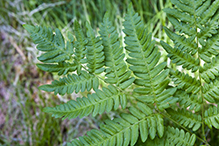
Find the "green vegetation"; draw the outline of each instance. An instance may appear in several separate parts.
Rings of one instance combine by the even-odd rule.
[[[37,87],[43,84],[50,83],[52,79],[57,78],[57,73],[47,73],[38,69],[34,63],[38,63],[37,58],[42,52],[35,50],[35,45],[29,40],[29,35],[22,26],[24,24],[38,25],[60,29],[62,33],[66,36],[68,31],[73,32],[73,23],[76,19],[80,22],[83,32],[86,32],[85,25],[88,20],[94,29],[98,30],[104,15],[107,10],[111,10],[110,20],[115,27],[116,25],[121,38],[122,34],[122,23],[124,15],[131,0],[125,0],[121,1],[109,0],[104,1],[100,0],[93,1],[91,0],[84,0],[80,1],[74,0],[60,1],[52,0],[32,0],[28,1],[10,0],[2,0],[0,3],[0,33],[1,37],[0,44],[0,73],[0,145],[62,145],[67,143],[73,139],[83,135],[92,128],[97,128],[100,123],[105,119],[116,117],[120,114],[120,109],[94,117],[91,116],[87,117],[61,121],[60,119],[55,119],[46,113],[42,112],[43,107],[51,107],[75,98],[79,96],[84,96],[88,93],[73,94],[66,96],[60,96],[40,91]],[[169,1],[157,0],[142,1],[132,0],[135,9],[151,30],[158,41],[162,38],[168,40],[162,29],[162,24],[166,23],[166,17],[164,13],[161,13],[161,9],[170,5]]]
[[[200,0],[193,1],[183,0],[171,0],[173,7],[169,6],[163,10],[167,15],[168,20],[173,24],[174,31],[170,28],[164,26],[165,32],[174,44],[162,37],[159,42],[154,41],[159,34],[154,34],[154,37],[150,31],[156,31],[143,23],[143,15],[136,13],[131,2],[129,5],[122,24],[124,33],[121,37],[117,28],[122,25],[114,27],[108,11],[104,16],[96,34],[88,20],[83,28],[75,19],[73,31],[67,33],[66,37],[63,36],[60,30],[56,28],[54,33],[50,27],[33,26],[26,24],[22,26],[29,32],[34,43],[37,44],[37,49],[43,52],[38,58],[42,63],[36,64],[41,70],[54,73],[58,73],[59,78],[48,84],[38,87],[42,90],[56,94],[61,95],[83,92],[86,97],[78,97],[74,100],[70,100],[66,103],[50,107],[44,107],[43,112],[51,113],[54,118],[71,119],[82,118],[92,114],[93,117],[118,110],[120,112],[113,118],[108,118],[96,128],[89,131],[84,135],[66,144],[70,146],[95,145],[162,145],[213,145],[217,143],[213,138],[218,134],[209,135],[209,131],[214,133],[215,129],[219,129],[218,91],[218,78],[219,74],[218,65],[218,30],[219,0],[212,1],[208,0],[204,1]],[[164,48],[168,55],[161,49]],[[167,56],[172,61],[168,62]]]

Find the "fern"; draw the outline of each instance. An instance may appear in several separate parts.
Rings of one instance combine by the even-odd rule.
[[[219,0],[212,1],[210,0],[171,0],[173,7],[164,9],[167,15],[168,19],[174,27],[174,31],[170,28],[164,27],[164,31],[172,41],[174,45],[161,41],[160,43],[167,53],[167,57],[171,60],[170,64],[165,61],[161,61],[162,53],[145,26],[139,15],[134,10],[130,3],[124,19],[123,27],[124,36],[125,41],[122,42],[116,29],[109,20],[109,11],[105,15],[103,21],[100,27],[99,35],[96,35],[89,23],[86,23],[87,35],[83,34],[80,25],[76,20],[74,23],[74,34],[68,33],[66,41],[58,29],[56,29],[54,34],[51,28],[36,26],[24,25],[34,42],[38,44],[37,49],[44,52],[38,59],[42,62],[36,65],[41,69],[45,71],[58,73],[62,77],[58,80],[54,80],[51,84],[40,86],[40,89],[60,95],[89,91],[93,89],[92,93],[88,93],[86,97],[78,98],[57,106],[44,108],[44,112],[51,113],[55,118],[70,119],[80,116],[81,118],[90,114],[94,116],[120,108],[125,113],[121,113],[118,117],[111,120],[107,120],[96,129],[89,131],[86,135],[73,140],[68,145],[145,145],[159,145],[163,146],[176,145],[198,145],[202,144],[209,145],[206,138],[209,136],[206,130],[211,130],[212,126],[219,130],[218,104],[219,98],[218,42],[219,40],[219,28],[218,24],[219,4]],[[101,90],[99,84],[101,79],[103,86]],[[125,47],[121,46],[123,42]]]

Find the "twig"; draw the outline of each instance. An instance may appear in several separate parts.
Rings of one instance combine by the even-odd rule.
[[[26,58],[24,54],[20,48],[13,40],[10,36],[9,39],[10,42],[16,50],[21,56],[24,62],[26,59]]]
[[[27,11],[20,13],[17,14],[23,16],[24,15],[28,15],[30,17],[34,14],[38,12],[48,8],[51,7],[55,7],[57,5],[61,5],[67,3],[64,1],[59,1],[61,2],[51,3],[44,3],[40,5],[35,9],[29,12]]]

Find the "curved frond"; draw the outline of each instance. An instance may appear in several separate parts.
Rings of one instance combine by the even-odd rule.
[[[31,37],[35,44],[38,44],[37,47],[38,50],[45,52],[45,53],[41,55],[38,59],[39,60],[45,63],[56,63],[71,59],[73,54],[73,46],[70,47],[70,49],[68,45],[68,49],[67,49],[64,38],[59,29],[56,29],[54,35],[52,29],[50,28],[38,26],[33,26],[25,24],[24,27],[31,35]]]
[[[73,93],[75,90],[75,93],[78,93],[81,89],[81,92],[84,92],[87,88],[87,91],[90,91],[92,87],[94,90],[98,89],[99,83],[99,79],[93,75],[86,73],[88,72],[83,71],[82,70],[80,75],[74,74],[66,76],[68,77],[60,78],[59,81],[55,79],[52,83],[52,84],[43,85],[39,87],[42,90],[49,92],[54,92],[55,94],[59,93],[60,95],[69,94]]]
[[[104,91],[102,91],[98,89],[94,91],[96,92],[92,94],[88,94],[88,98],[84,97],[82,98],[78,97],[76,101],[72,100],[64,104],[59,105],[55,107],[48,107],[44,108],[44,112],[51,113],[56,118],[60,118],[64,119],[68,118],[70,119],[75,118],[78,116],[82,117],[87,116],[92,112],[92,116],[96,116],[97,114],[101,114],[105,111],[108,112],[114,109],[114,110],[118,109],[119,105],[121,105],[123,109],[126,107],[127,101],[126,95],[119,92],[114,86],[110,85],[109,84],[108,88],[103,87],[102,90]]]
[[[205,118],[205,124],[208,125],[209,128],[212,129],[212,126],[216,128],[217,129],[219,129],[219,106],[215,107],[217,106],[211,106],[207,111],[206,109],[204,116],[205,116],[204,120]]]
[[[162,117],[158,114],[152,115],[152,110],[144,104],[144,109],[131,107],[130,109],[129,109],[131,113],[129,114],[121,114],[121,118],[116,118],[111,121],[106,119],[105,124],[100,124],[100,130],[92,130],[86,134],[89,136],[84,136],[79,138],[79,140],[76,139],[69,143],[69,146],[77,146],[88,145],[86,146],[93,145],[91,146],[100,145],[118,145],[127,146],[129,145],[134,146],[137,141],[139,135],[144,143],[147,140],[148,136],[152,139],[154,139],[156,134],[156,133],[161,137],[163,137],[164,131],[163,121]],[[149,109],[150,110],[143,110],[145,109]]]
[[[127,66],[124,60],[125,54],[123,53],[123,49],[120,45],[119,39],[118,36],[119,36],[117,32],[116,31],[115,27],[113,27],[111,22],[109,20],[109,13],[106,13],[104,17],[103,22],[101,25],[100,29],[100,33],[103,40],[104,51],[105,57],[105,66],[107,67],[106,70],[106,76],[107,78],[105,80],[107,83],[119,85],[120,88],[124,89],[131,85],[135,78],[130,78],[131,72],[132,71],[127,71]]]
[[[166,138],[165,145],[169,146],[176,145],[187,145],[191,146],[195,144],[196,139],[196,135],[194,134],[190,135],[190,133],[188,132],[184,133],[186,132],[182,129],[180,130],[177,128],[175,128],[168,126],[167,130],[166,128],[167,131],[165,133]]]
[[[193,113],[192,112],[185,109],[179,110],[175,110],[177,111],[170,109],[169,108],[167,112],[169,112],[167,113],[171,115],[171,119],[172,118],[180,124],[186,127],[191,128],[192,128],[193,131],[197,131],[200,128],[201,124],[202,120],[201,122],[202,119],[200,115],[197,115]]]
[[[99,74],[103,72],[105,69],[103,68],[104,64],[104,60],[105,58],[103,50],[102,41],[100,38],[101,37],[95,37],[95,35],[92,28],[91,27],[89,23],[86,23],[87,30],[88,44],[86,45],[87,51],[86,57],[87,61],[88,71],[91,73]]]

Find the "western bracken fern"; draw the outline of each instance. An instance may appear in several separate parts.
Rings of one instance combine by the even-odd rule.
[[[86,136],[80,137],[68,143],[69,146],[84,145],[116,145],[120,146],[124,145],[187,145],[202,144],[209,145],[206,139],[206,124],[211,130],[213,125],[213,127],[219,129],[219,111],[217,106],[219,97],[219,81],[218,48],[219,34],[218,32],[219,0],[212,1],[210,0],[171,0],[173,7],[164,9],[175,30],[164,27],[165,32],[173,42],[174,47],[162,41],[160,42],[171,60],[171,65],[166,62],[160,62],[161,54],[160,50],[152,39],[152,35],[147,30],[143,22],[130,4],[123,24],[125,36],[125,49],[122,47],[118,32],[109,20],[109,13],[105,14],[103,21],[100,27],[99,36],[96,36],[92,28],[88,22],[86,25],[88,34],[84,35],[78,22],[74,21],[74,34],[68,33],[66,42],[58,28],[55,33],[49,28],[36,26],[24,25],[34,42],[38,44],[37,49],[44,52],[38,59],[44,63],[36,64],[40,69],[50,72],[56,72],[63,77],[50,83],[52,84],[40,86],[40,89],[62,95],[93,89],[94,93],[88,94],[87,97],[79,98],[57,106],[44,108],[44,111],[50,113],[57,118],[70,119],[78,116],[82,117],[87,116],[92,113],[93,116],[121,108],[123,109],[127,108],[128,112],[122,113],[119,118],[111,120],[107,120],[101,125],[99,130],[95,129],[87,132]],[[107,86],[99,90],[99,80],[102,80]],[[127,92],[126,88],[134,89],[132,93]],[[132,104],[127,107],[127,101],[132,100]],[[125,57],[124,49],[128,55]],[[201,130],[201,135],[196,132]]]

